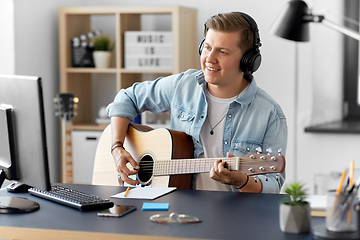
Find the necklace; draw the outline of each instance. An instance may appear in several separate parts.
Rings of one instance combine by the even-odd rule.
[[[225,114],[220,120],[214,127],[212,127],[208,116],[207,117],[209,123],[210,129],[211,127],[210,134],[211,135],[215,134],[214,133],[214,131],[213,131],[222,121],[226,116],[227,115],[227,111]],[[238,98],[241,92],[234,98],[236,99]]]
[[[225,117],[227,114],[228,113],[226,113],[217,124],[213,127],[211,125],[209,118],[207,118],[211,129],[210,132],[211,136],[212,134],[213,136],[214,132],[213,130],[217,127],[215,126],[218,126]]]

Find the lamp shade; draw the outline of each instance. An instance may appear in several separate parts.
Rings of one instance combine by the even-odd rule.
[[[278,36],[289,40],[303,42],[309,41],[309,20],[306,20],[306,16],[309,16],[307,4],[303,1],[299,0],[292,0],[283,8],[279,15],[276,19],[270,31],[272,33]]]

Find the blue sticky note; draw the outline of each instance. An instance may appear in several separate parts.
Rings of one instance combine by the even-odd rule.
[[[158,203],[144,202],[142,208],[143,211],[154,210],[165,210],[165,211],[169,209],[169,203]]]

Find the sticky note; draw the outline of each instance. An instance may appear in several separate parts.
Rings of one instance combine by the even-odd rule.
[[[165,210],[165,211],[169,209],[169,203],[158,203],[144,202],[142,208],[143,211],[146,211],[151,210],[149,211],[156,210]]]

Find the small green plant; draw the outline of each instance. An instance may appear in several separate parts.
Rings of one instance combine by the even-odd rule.
[[[93,45],[94,51],[111,51],[112,49],[112,42],[111,38],[107,35],[101,34],[102,35],[95,36],[92,41],[93,43]]]
[[[306,194],[306,190],[303,189],[303,185],[302,184],[298,182],[294,182],[285,186],[285,194],[286,192],[285,199],[281,202],[284,204],[294,206],[303,206],[307,204],[309,202],[305,201]]]

